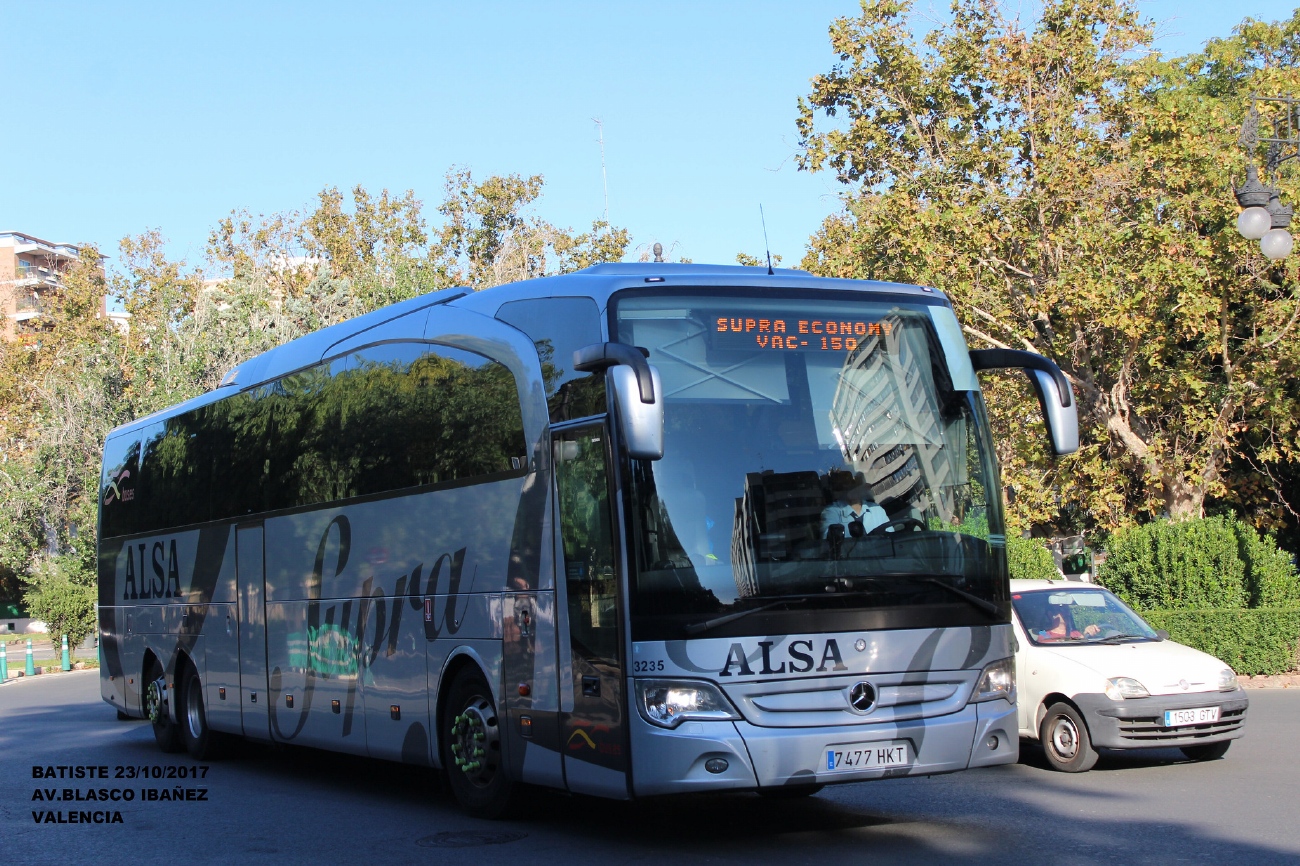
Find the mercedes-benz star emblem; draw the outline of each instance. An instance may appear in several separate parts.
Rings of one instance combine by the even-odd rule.
[[[876,692],[873,686],[867,682],[859,682],[850,689],[849,700],[852,707],[859,712],[865,713],[871,709],[876,699]]]

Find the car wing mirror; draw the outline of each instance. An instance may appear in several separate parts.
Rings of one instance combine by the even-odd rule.
[[[1010,369],[1024,369],[1036,393],[1047,428],[1053,453],[1058,456],[1075,452],[1078,448],[1078,430],[1077,405],[1069,381],[1057,365],[1048,358],[1032,352],[1010,349],[970,350],[971,363],[975,370]]]
[[[608,380],[614,399],[620,436],[629,456],[636,459],[659,460],[664,454],[664,420],[662,388],[659,372],[647,362],[648,350],[620,343],[598,343],[574,351],[574,369],[583,372],[607,371]]]

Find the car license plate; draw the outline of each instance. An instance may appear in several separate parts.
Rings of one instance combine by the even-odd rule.
[[[911,762],[910,746],[905,742],[891,742],[889,743],[872,743],[830,748],[826,750],[825,770],[830,771],[841,771],[908,766]]]
[[[1220,711],[1220,707],[1207,707],[1205,708],[1194,708],[1164,711],[1164,727],[1175,727],[1218,722]]]

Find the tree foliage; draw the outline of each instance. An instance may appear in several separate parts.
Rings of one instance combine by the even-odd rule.
[[[930,283],[949,294],[973,344],[1030,349],[1053,358],[1070,377],[1079,401],[1082,445],[1077,455],[1053,463],[1023,429],[1041,429],[1036,405],[1020,377],[985,377],[1006,479],[1017,489],[1012,521],[1070,530],[1112,530],[1144,515],[1196,516],[1225,501],[1267,526],[1300,503],[1281,483],[1297,460],[1300,348],[1296,283],[1236,232],[1231,180],[1241,178],[1246,157],[1236,141],[1252,93],[1295,93],[1300,15],[1279,25],[1249,21],[1199,54],[1168,60],[1151,51],[1152,30],[1128,0],[1052,0],[1029,25],[1008,16],[996,0],[956,0],[951,23],[914,40],[906,0],[863,0],[861,16],[834,21],[829,34],[838,60],[799,103],[800,166],[810,171],[831,171],[846,187],[842,210],[827,219],[813,238],[804,266],[825,275]],[[1300,188],[1284,173],[1280,185],[1293,201]]]
[[[234,365],[284,342],[396,301],[460,284],[478,290],[507,281],[568,271],[624,256],[630,239],[627,231],[598,222],[582,233],[556,227],[532,213],[544,189],[541,176],[492,177],[477,183],[466,169],[448,173],[439,227],[427,227],[421,202],[409,191],[400,196],[354,188],[348,201],[337,188],[323,189],[308,208],[265,216],[238,210],[219,220],[209,236],[207,270],[167,257],[162,233],[152,229],[122,240],[114,273],[106,274],[98,251],[88,246],[67,274],[39,333],[0,347],[0,573],[23,582],[30,612],[75,639],[93,630],[95,534],[101,451],[106,434],[115,426],[211,390]],[[121,333],[104,315],[105,296],[119,301],[130,315],[130,330]]]

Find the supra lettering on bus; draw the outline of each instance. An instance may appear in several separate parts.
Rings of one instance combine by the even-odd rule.
[[[333,575],[340,576],[348,566],[352,545],[351,525],[346,515],[338,515],[328,524],[322,534],[308,588],[306,680],[302,687],[302,705],[293,729],[281,728],[279,701],[282,673],[278,666],[271,673],[270,722],[277,736],[290,741],[301,733],[311,710],[317,678],[343,677],[348,683],[342,722],[342,736],[352,734],[359,673],[373,665],[382,651],[387,657],[396,654],[403,609],[408,603],[412,610],[425,609],[424,628],[427,639],[435,639],[444,632],[454,635],[461,629],[468,600],[457,617],[456,610],[461,592],[462,570],[468,548],[463,547],[437,557],[422,589],[423,562],[395,580],[395,591],[390,610],[386,592],[372,574],[363,579],[360,598],[325,606],[322,614],[321,590],[332,539],[337,539]],[[444,564],[448,565],[447,600],[440,618],[433,616],[433,596],[437,594]],[[375,622],[373,630],[367,635],[372,610]]]
[[[762,664],[759,675],[773,675],[788,672],[795,673],[806,673],[814,670],[814,645],[812,640],[792,640],[786,647],[786,658],[777,660],[775,668],[772,651],[776,641],[759,641],[757,651],[747,652],[742,642],[733,642],[729,649],[722,669],[718,672],[718,676],[755,675],[749,661],[760,657]],[[816,672],[837,672],[847,670],[837,640],[829,637],[823,644]]]

